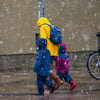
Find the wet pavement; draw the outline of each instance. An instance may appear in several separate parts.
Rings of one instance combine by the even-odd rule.
[[[11,95],[12,96],[0,96],[0,100],[100,100],[100,92],[99,91],[97,92],[94,91],[90,92],[86,92],[82,93],[78,92],[71,93],[64,91],[60,90],[59,92],[55,91],[56,92],[51,95],[40,96],[30,95],[23,95],[17,96],[19,95],[15,96]]]
[[[69,87],[70,87],[68,83],[64,82],[64,83],[59,89],[54,91],[54,93],[50,95],[40,96],[35,96],[34,93],[37,92],[36,78],[36,74],[31,70],[22,70],[20,71],[16,70],[0,72],[0,100],[62,100],[60,99],[65,100],[100,100],[100,80],[97,80],[91,77],[88,72],[86,68],[87,67],[73,67],[71,68],[70,69],[70,74],[73,79],[77,84],[77,86],[73,91],[69,91]]]

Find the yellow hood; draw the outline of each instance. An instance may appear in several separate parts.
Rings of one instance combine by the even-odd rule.
[[[40,17],[37,22],[37,27],[39,27],[44,24],[47,23],[45,24],[50,24],[51,26],[51,24],[48,19],[44,17]]]

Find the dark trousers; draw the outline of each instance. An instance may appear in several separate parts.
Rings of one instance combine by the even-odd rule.
[[[62,81],[63,77],[66,82],[70,82],[72,79],[72,77],[70,77],[69,73],[57,73],[57,75]]]
[[[48,88],[52,88],[50,87],[54,86],[52,82],[49,80],[47,76],[43,76],[37,75],[37,79],[38,91],[40,93],[44,93],[44,86],[45,84]]]

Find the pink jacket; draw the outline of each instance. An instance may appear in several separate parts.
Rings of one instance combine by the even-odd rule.
[[[66,52],[66,44],[65,43],[61,43],[59,51],[59,55],[60,56],[56,57],[55,61],[56,63],[56,73],[68,73],[69,72],[69,68],[68,65],[69,61],[68,60],[69,56]]]

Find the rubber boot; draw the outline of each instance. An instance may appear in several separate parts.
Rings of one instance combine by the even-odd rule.
[[[50,94],[54,92],[55,89],[54,84],[50,89]]]
[[[50,79],[53,79],[55,82],[55,89],[56,89],[64,83],[53,71],[51,72],[50,73]]]
[[[70,90],[72,90],[78,85],[72,80],[69,82],[70,86]]]

